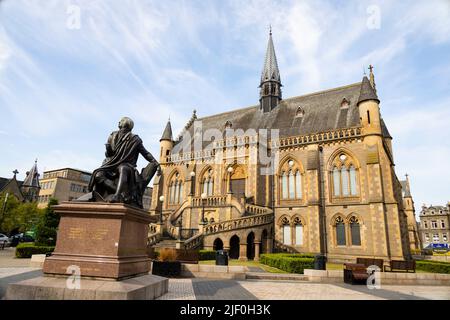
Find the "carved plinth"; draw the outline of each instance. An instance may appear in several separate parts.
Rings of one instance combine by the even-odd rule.
[[[56,247],[54,253],[44,261],[43,272],[48,275],[71,275],[79,270],[81,277],[109,278],[117,280],[148,273],[150,269],[150,260],[147,254],[147,244],[148,226],[153,219],[148,212],[123,204],[70,202],[66,202],[54,207],[55,211],[60,214],[61,218],[59,226]]]

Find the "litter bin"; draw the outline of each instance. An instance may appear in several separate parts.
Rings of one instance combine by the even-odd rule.
[[[216,265],[227,266],[228,264],[228,254],[226,251],[222,250],[217,250],[216,253]]]
[[[314,269],[317,270],[326,270],[326,263],[327,259],[325,255],[316,255],[314,261]]]

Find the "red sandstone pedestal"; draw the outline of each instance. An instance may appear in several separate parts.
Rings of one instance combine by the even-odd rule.
[[[74,270],[79,270],[82,277],[88,277],[121,279],[148,273],[150,269],[150,260],[147,254],[147,244],[148,226],[153,218],[145,211],[123,204],[67,202],[54,207],[55,212],[59,213],[61,217],[58,232],[56,247],[52,255],[45,260],[43,270],[44,274],[71,275]]]
[[[127,205],[120,204],[78,202],[66,202],[54,207],[55,211],[61,215],[56,246],[54,253],[45,259],[43,268],[44,276],[31,279],[9,285],[6,294],[6,299],[154,299],[168,292],[168,279],[149,274],[151,263],[147,253],[147,245],[148,227],[153,218],[147,212]],[[75,288],[71,285],[71,278],[80,276],[79,287]]]

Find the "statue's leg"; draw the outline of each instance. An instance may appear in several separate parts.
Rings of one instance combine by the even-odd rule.
[[[117,184],[117,188],[115,193],[113,197],[113,202],[121,201],[120,200],[121,194],[127,192],[129,192],[129,188],[128,183],[132,173],[133,173],[131,168],[130,167],[125,165],[121,165],[118,169],[119,173],[119,180]]]

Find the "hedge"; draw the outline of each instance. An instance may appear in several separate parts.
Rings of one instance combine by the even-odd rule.
[[[435,261],[416,260],[416,270],[428,272],[433,273],[437,273],[450,274],[450,263]]]
[[[216,258],[216,251],[212,250],[199,250],[199,259],[200,261],[205,260],[215,260]]]
[[[45,254],[53,252],[55,248],[54,246],[37,246],[33,243],[21,243],[17,245],[15,254],[17,258],[30,258],[34,254]]]
[[[303,274],[304,269],[314,269],[314,256],[307,254],[262,254],[260,258],[260,263],[283,270],[290,273],[296,273]]]

